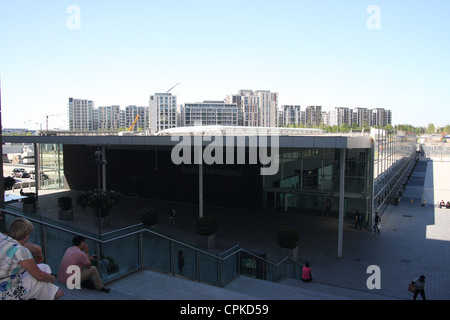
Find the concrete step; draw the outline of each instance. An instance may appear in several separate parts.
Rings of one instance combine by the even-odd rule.
[[[179,277],[153,271],[145,270],[116,281],[108,285],[111,291],[107,293],[83,288],[79,290],[70,290],[63,286],[64,295],[60,300],[205,300],[326,300],[391,300],[396,298],[379,295],[374,293],[349,289],[315,282],[305,283],[300,280],[286,279],[279,283],[242,276],[234,280],[222,288]]]
[[[229,284],[224,288],[231,290],[237,291],[248,295],[252,295],[259,299],[266,300],[385,300],[391,300],[396,298],[383,296],[369,292],[360,291],[313,282],[305,283],[300,280],[292,279],[286,279],[279,283],[244,277],[240,277]]]

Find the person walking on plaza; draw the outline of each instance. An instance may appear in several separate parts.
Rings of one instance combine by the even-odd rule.
[[[381,233],[380,232],[378,225],[380,221],[381,223],[381,218],[379,217],[378,212],[375,212],[374,221],[373,232]]]
[[[426,300],[424,288],[425,282],[425,277],[426,276],[422,275],[420,277],[410,283],[413,284],[415,288],[415,292],[414,293],[413,298],[415,301],[419,293],[424,301],[425,300]]]
[[[102,281],[97,268],[91,265],[91,260],[96,259],[96,256],[89,256],[89,248],[83,236],[75,236],[72,241],[73,246],[67,249],[62,259],[60,264],[60,268],[58,273],[57,278],[61,283],[66,284],[68,279],[72,274],[67,272],[69,266],[75,265],[79,267],[81,271],[80,278],[81,283],[90,279],[94,285],[95,289],[108,293],[109,293],[110,289],[109,288],[105,288]]]
[[[355,218],[355,229],[361,229],[362,219],[361,213],[360,215],[358,211],[356,211]]]
[[[175,209],[173,208],[171,208],[169,214],[169,225],[175,225]]]
[[[302,273],[301,280],[304,282],[311,282],[312,280],[311,267],[309,267],[309,263],[307,261],[304,266],[302,268]]]
[[[34,228],[30,221],[24,218],[17,218],[12,223],[8,231],[7,235],[0,234],[0,300],[26,300],[30,299],[41,300],[52,300],[57,299],[63,295],[63,291],[57,286],[53,284],[56,279],[51,273],[51,269],[48,265],[40,263],[36,264],[37,262],[28,248],[36,249],[36,259],[40,262],[42,257],[39,246],[31,244],[27,245],[30,235]]]

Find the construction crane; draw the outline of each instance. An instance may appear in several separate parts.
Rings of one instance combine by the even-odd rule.
[[[166,93],[168,93],[180,83],[177,83],[177,84],[170,88]]]
[[[137,121],[140,116],[141,115],[137,115],[133,123],[128,130],[128,131],[132,131],[132,130],[135,125]]]

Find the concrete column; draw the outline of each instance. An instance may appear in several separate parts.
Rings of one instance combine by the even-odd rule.
[[[342,257],[343,245],[343,228],[344,210],[345,182],[345,150],[347,149],[342,148],[340,152],[340,176],[339,199],[339,215],[338,238],[338,258]]]
[[[203,166],[202,151],[202,147],[201,145],[197,147],[198,149],[200,163],[199,164],[199,218],[202,218],[203,216]]]
[[[34,165],[35,173],[35,190],[36,196],[38,196],[40,181],[41,174],[40,161],[40,144],[36,143],[34,143],[34,157],[35,161]]]
[[[106,165],[102,165],[102,190],[105,191],[106,191]],[[102,147],[102,159],[106,164],[106,148],[104,144]]]

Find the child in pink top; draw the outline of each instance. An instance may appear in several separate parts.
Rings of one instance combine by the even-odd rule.
[[[309,282],[312,281],[311,268],[310,266],[309,268],[309,264],[310,263],[306,262],[302,269],[302,275],[301,280],[305,282]]]

